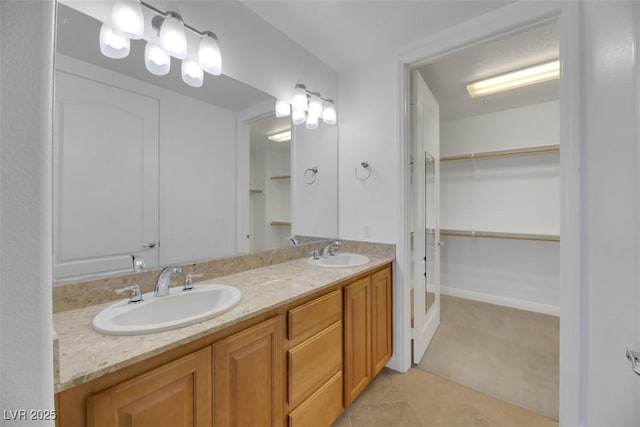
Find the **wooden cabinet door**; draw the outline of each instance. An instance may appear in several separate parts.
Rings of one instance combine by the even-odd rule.
[[[344,293],[344,334],[345,339],[344,354],[345,396],[345,407],[351,403],[367,385],[372,378],[370,345],[371,333],[371,277],[366,277],[346,286]]]
[[[132,427],[147,426],[151,427],[166,426],[176,427],[183,426],[211,426],[212,419],[211,410],[212,403],[211,394],[211,346],[203,349],[93,395],[87,401],[87,425],[92,426],[123,426]]]
[[[372,377],[375,377],[384,367],[391,357],[392,353],[392,303],[391,270],[388,268],[371,275],[371,351]]]
[[[284,316],[278,316],[213,344],[214,394],[214,426],[282,426],[284,422],[284,370],[285,358],[283,342],[284,332]]]

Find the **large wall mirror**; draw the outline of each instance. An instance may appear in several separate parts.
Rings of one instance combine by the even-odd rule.
[[[205,75],[204,84],[200,89],[188,86],[181,80],[180,61],[172,58],[171,72],[163,77],[146,72],[144,62],[144,40],[132,40],[130,53],[125,59],[111,59],[101,55],[98,42],[101,22],[63,4],[58,4],[56,39],[54,147],[54,276],[56,284],[90,277],[132,271],[131,254],[142,255],[148,268],[218,258],[321,238],[337,237],[337,126],[320,125],[315,131],[292,125],[288,117],[277,119],[273,113],[275,100],[272,96],[226,76]],[[272,141],[275,135],[288,131],[291,137],[280,137],[281,142]]]

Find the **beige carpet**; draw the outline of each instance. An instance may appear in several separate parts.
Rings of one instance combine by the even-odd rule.
[[[442,295],[441,300],[441,324],[418,368],[454,382],[529,410],[555,420],[559,418],[559,317],[546,315]]]
[[[334,427],[368,427],[385,426],[402,427],[406,426],[449,427],[557,427],[557,423],[542,416],[423,371],[413,368],[403,375],[386,369],[373,381],[334,424]]]

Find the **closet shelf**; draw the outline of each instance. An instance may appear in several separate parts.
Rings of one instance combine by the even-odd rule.
[[[249,190],[251,194],[259,194],[263,193],[263,190],[257,189],[251,189]]]
[[[282,175],[278,176],[271,176],[271,178],[269,179],[274,180],[289,179],[292,177],[289,175]]]
[[[515,149],[496,151],[484,152],[449,156],[441,157],[439,161],[449,161],[473,159],[488,158],[493,158],[511,156],[552,152],[559,152],[561,146],[557,145],[549,145],[547,146],[543,146]]]
[[[527,233],[518,233],[496,232],[479,231],[457,230],[441,229],[439,233],[443,236],[462,236],[486,238],[500,238],[505,239],[528,240],[541,241],[560,242],[560,236],[556,235],[531,234]]]
[[[291,222],[289,221],[273,221],[269,224],[272,226],[291,226]]]

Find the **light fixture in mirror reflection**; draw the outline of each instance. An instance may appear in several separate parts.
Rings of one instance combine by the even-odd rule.
[[[320,118],[322,118],[323,122],[330,125],[335,125],[337,121],[337,117],[334,100],[322,98],[319,92],[309,92],[303,84],[299,84],[294,88],[291,104],[284,100],[280,99],[276,99],[275,110],[276,117],[286,117],[291,115],[293,124],[298,125],[304,123],[307,129],[313,130],[318,128]]]
[[[145,50],[145,68],[150,72],[156,75],[166,75],[171,67],[170,56],[182,61],[182,80],[191,87],[202,87],[204,78],[204,71],[210,74],[220,76],[222,69],[222,59],[217,37],[212,31],[201,31],[185,23],[180,15],[172,11],[164,12],[147,3],[137,0],[116,0],[113,5],[109,17],[105,17],[99,33],[100,49],[101,53],[108,58],[119,59],[127,57],[130,51],[130,40],[138,40],[143,38],[145,26],[145,20],[149,22],[154,31],[147,32],[148,38]],[[186,30],[195,35],[198,41],[197,59],[187,57],[189,51]]]
[[[179,66],[168,69],[162,79],[139,66],[148,55],[145,41],[131,39],[129,56],[117,62],[105,57],[96,49],[94,36],[103,23],[65,5],[58,4],[56,39],[54,162],[54,276],[56,283],[66,283],[92,277],[132,271],[132,255],[143,257],[148,270],[166,265],[190,263],[280,246],[288,246],[295,242],[306,243],[309,239],[337,237],[337,130],[333,125],[310,132],[304,126],[292,130],[291,117],[277,119],[273,113],[274,97],[226,76],[205,80],[201,88],[195,90],[182,83]],[[304,184],[304,170],[318,165],[323,173],[313,185]],[[279,144],[268,140],[268,136],[287,131]]]

